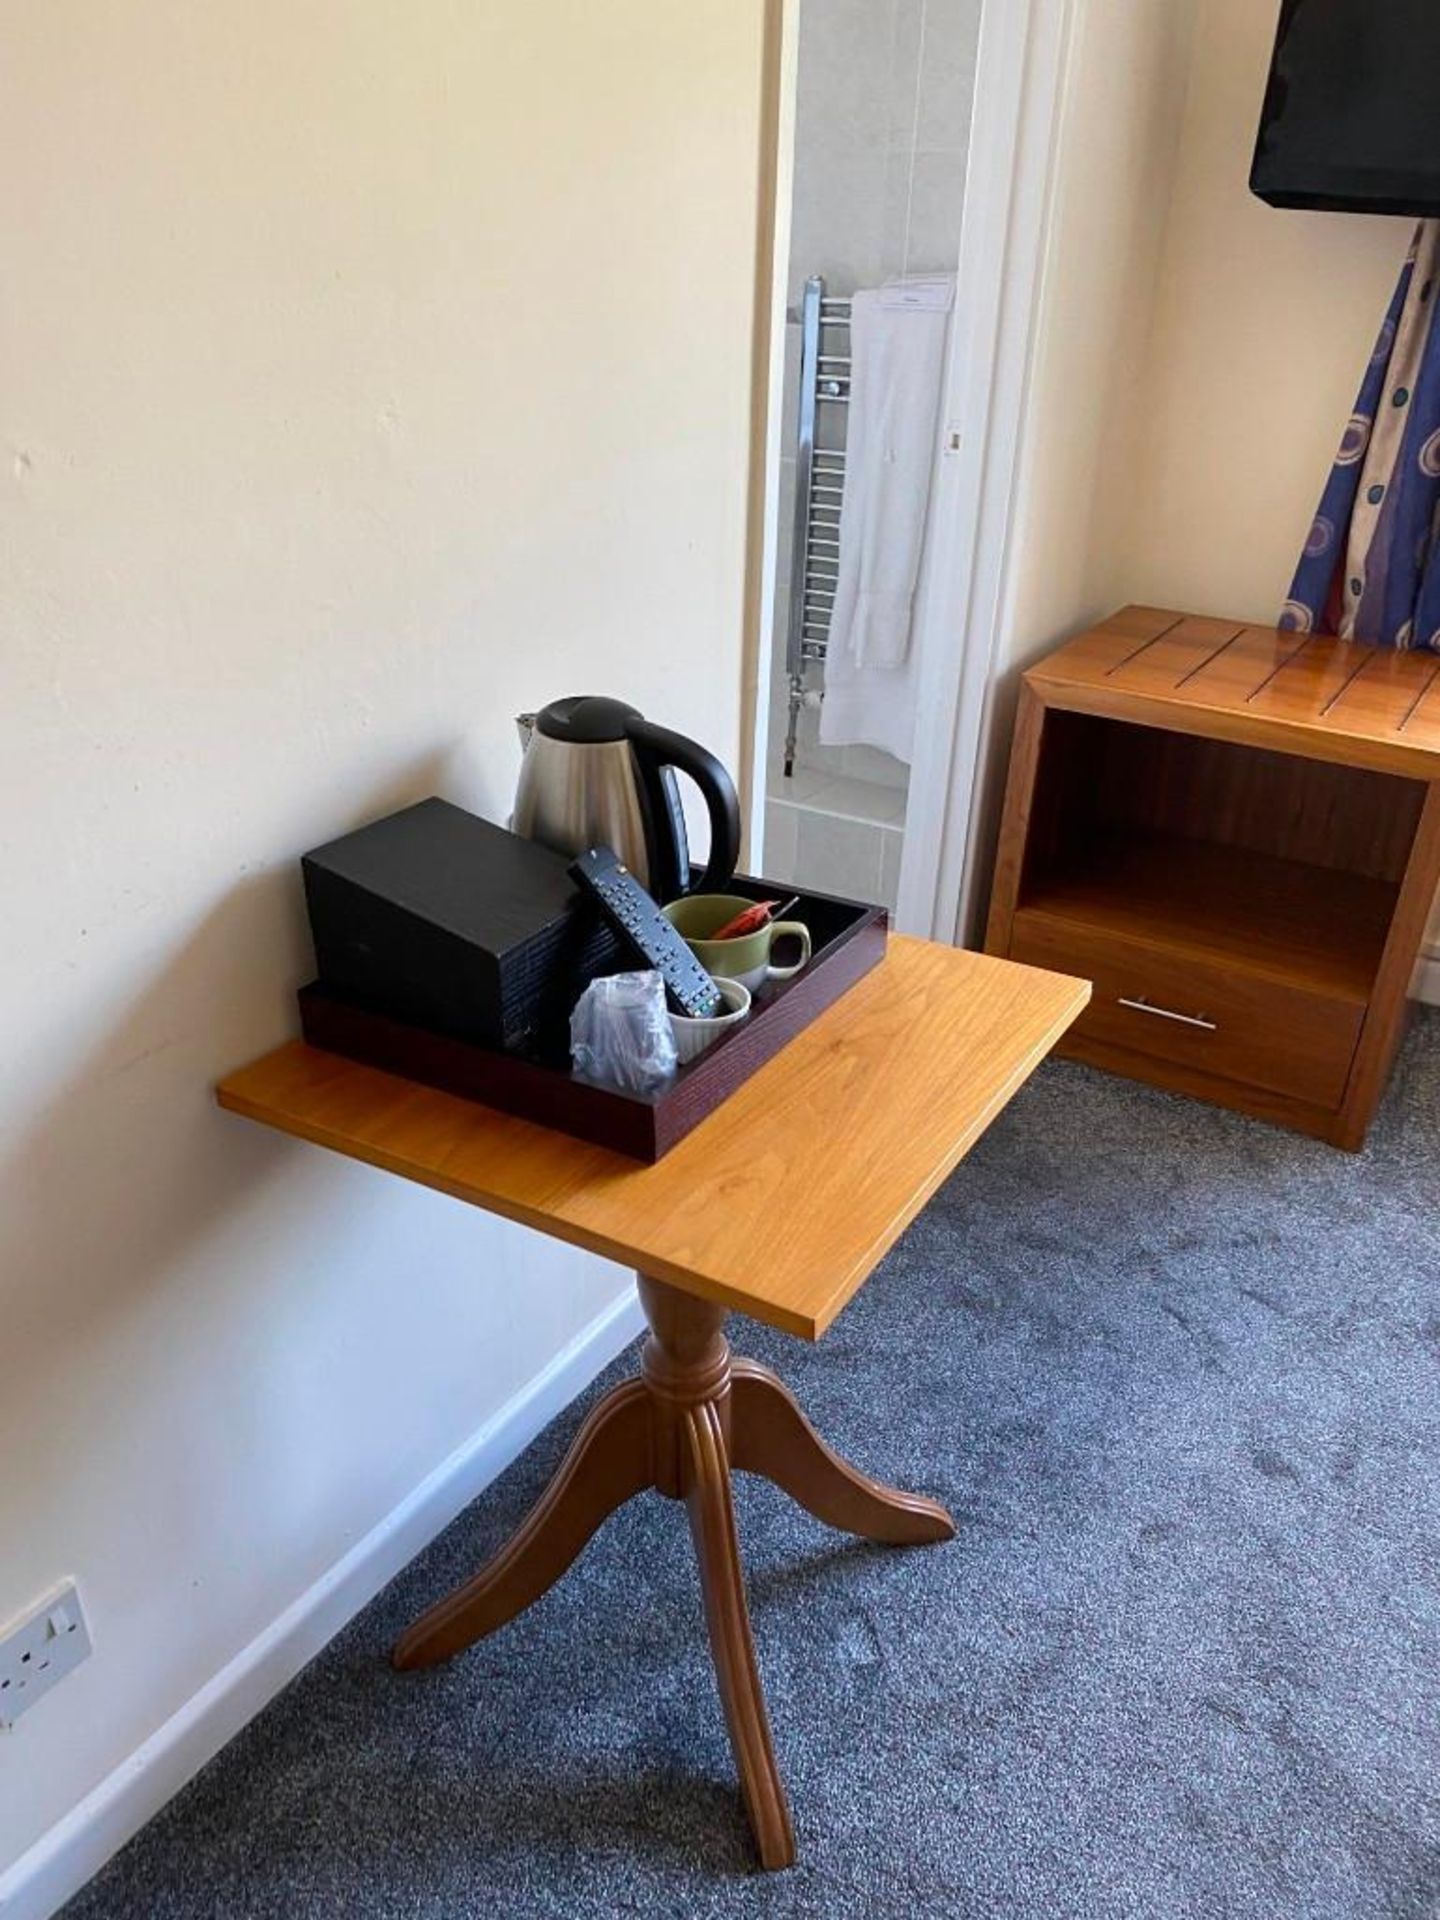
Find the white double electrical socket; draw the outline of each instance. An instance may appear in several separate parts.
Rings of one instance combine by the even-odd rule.
[[[61,1679],[87,1658],[92,1650],[90,1636],[74,1580],[65,1582],[0,1633],[0,1728],[9,1728]]]

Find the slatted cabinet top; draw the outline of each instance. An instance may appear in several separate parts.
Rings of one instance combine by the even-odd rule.
[[[896,937],[885,959],[658,1164],[649,1167],[477,1104],[294,1042],[228,1077],[217,1091],[223,1107],[585,1247],[803,1337],[817,1338],[928,1199],[1083,1009],[1091,992],[1086,982],[927,942]]]
[[[1025,676],[1049,705],[1365,767],[1431,781],[1440,780],[1440,654],[1397,651],[1133,605],[1056,651]]]

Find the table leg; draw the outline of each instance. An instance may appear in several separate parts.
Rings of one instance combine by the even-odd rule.
[[[860,1473],[825,1444],[780,1378],[752,1361],[736,1360],[732,1367],[732,1467],[768,1478],[819,1520],[839,1530],[891,1545],[935,1544],[954,1537],[955,1525],[945,1508],[933,1500],[896,1491]]]
[[[649,1487],[686,1503],[699,1568],[713,1662],[747,1811],[765,1867],[784,1867],[795,1860],[794,1832],[773,1746],[751,1632],[730,1481],[734,1468],[766,1476],[824,1523],[890,1544],[923,1544],[953,1537],[953,1521],[938,1503],[889,1489],[857,1472],[823,1443],[779,1378],[752,1362],[733,1359],[724,1333],[725,1309],[641,1275],[640,1295],[650,1328],[639,1377],[612,1391],[588,1416],[551,1485],[506,1548],[469,1582],[430,1610],[403,1635],[392,1654],[397,1667],[416,1668],[450,1657],[514,1617],[558,1580],[609,1513]]]
[[[653,1484],[649,1461],[650,1410],[646,1388],[638,1381],[628,1381],[607,1395],[585,1420],[549,1487],[503,1550],[473,1578],[427,1612],[398,1640],[391,1657],[397,1669],[430,1666],[461,1652],[532,1604],[560,1578],[605,1519],[624,1502]]]
[[[751,1629],[722,1424],[714,1404],[691,1410],[687,1425],[690,1448],[686,1492],[714,1670],[747,1812],[763,1865],[770,1870],[792,1865],[795,1858],[795,1842],[788,1802],[775,1753]]]

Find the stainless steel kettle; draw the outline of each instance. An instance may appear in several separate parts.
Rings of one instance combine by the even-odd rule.
[[[646,720],[636,709],[618,700],[593,695],[563,698],[518,722],[527,741],[511,824],[515,832],[562,852],[578,854],[597,844],[612,848],[658,901],[665,902],[691,890],[690,855],[676,772],[686,773],[700,790],[709,813],[711,850],[699,890],[720,891],[735,872],[740,850],[740,808],[733,782],[720,760],[696,742]]]

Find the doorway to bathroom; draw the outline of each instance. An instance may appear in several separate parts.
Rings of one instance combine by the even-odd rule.
[[[982,0],[794,0],[794,107],[789,236],[780,265],[784,278],[784,381],[775,447],[778,538],[773,581],[763,783],[765,871],[776,880],[883,903],[894,912],[899,902],[921,674],[914,656],[934,539],[927,508],[941,456],[944,353],[953,316]],[[895,437],[875,432],[874,360],[911,344],[930,360],[931,391],[908,398],[928,420],[927,459],[900,476],[887,501],[873,500],[897,460]],[[912,609],[881,624],[884,665],[867,674],[862,647],[876,632],[854,605],[859,566],[841,541],[874,543],[878,537],[911,544],[911,556],[878,554],[878,570]],[[854,374],[871,374],[872,416],[861,422]],[[880,302],[919,308],[887,327]],[[867,488],[872,496],[868,530],[854,503]],[[862,334],[857,294],[871,316]]]
[[[1070,67],[1083,51],[1087,13],[1072,0],[768,0],[773,29],[761,217],[762,251],[771,265],[761,281],[751,531],[752,587],[746,785],[754,868],[777,880],[885,901],[900,932],[974,943],[981,929],[1022,625],[1034,622],[1024,591],[1024,490],[1054,426],[1035,418],[1030,403],[1056,209],[1064,195],[1056,164]],[[864,374],[838,333],[824,330],[815,345],[816,381],[842,380],[841,391],[815,403],[814,510],[801,497],[806,287],[815,281],[831,321],[917,282],[922,305],[940,280],[952,289],[939,406],[927,419],[933,457],[905,661],[913,677],[903,739],[835,738],[863,709],[852,684],[837,702],[834,683],[854,661],[854,626],[839,651],[803,612],[840,596],[835,579],[802,597],[809,573],[835,572],[853,480],[827,471],[848,448],[857,409],[846,403]],[[799,685],[793,756],[786,752],[791,703]]]

